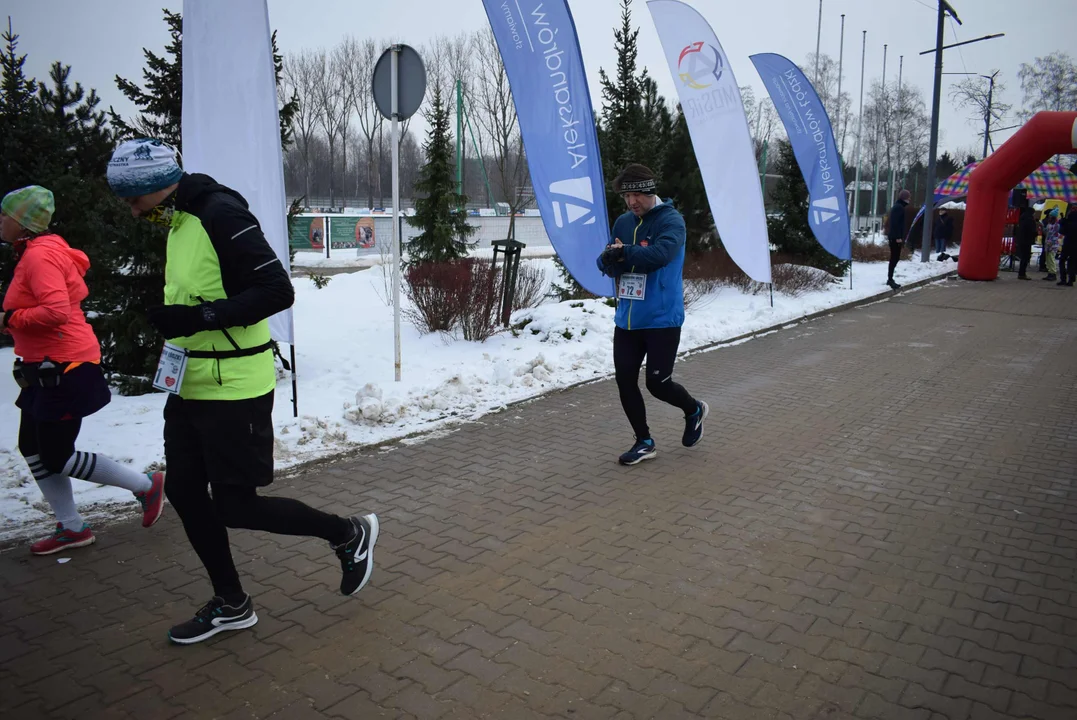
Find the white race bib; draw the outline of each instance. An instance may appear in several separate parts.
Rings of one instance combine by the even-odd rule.
[[[626,273],[619,276],[618,285],[618,299],[645,300],[647,274],[632,273]]]
[[[163,348],[153,384],[154,388],[173,394],[179,394],[182,384],[188,360],[187,351],[183,348],[178,347],[166,342]]]

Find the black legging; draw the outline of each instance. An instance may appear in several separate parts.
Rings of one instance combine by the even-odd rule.
[[[288,498],[259,496],[256,487],[220,484],[212,484],[212,499],[205,483],[179,475],[168,474],[166,478],[166,495],[180,518],[190,542],[206,569],[216,594],[228,600],[243,596],[243,591],[231,553],[226,528],[258,530],[276,534],[317,537],[334,544],[345,542],[351,537],[351,523],[345,519],[316,510],[297,500]]]
[[[36,421],[24,411],[21,414],[18,438],[19,451],[23,457],[39,456],[41,464],[52,474],[62,474],[68,461],[75,452],[75,446],[81,427],[81,419],[76,419],[44,422]]]
[[[678,348],[681,329],[677,327],[656,329],[628,330],[616,327],[614,337],[614,355],[615,375],[623,408],[638,440],[651,438],[646,419],[646,407],[638,383],[638,376],[645,357],[647,362],[646,377],[646,386],[649,392],[658,399],[682,409],[686,416],[696,412],[699,404],[683,387],[672,380],[673,370]]]

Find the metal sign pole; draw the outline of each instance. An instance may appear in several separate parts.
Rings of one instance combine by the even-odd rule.
[[[399,83],[398,78],[400,46],[392,46],[391,69],[391,110],[392,118],[391,137],[392,159],[393,244],[393,286],[394,328],[394,353],[395,381],[401,381],[401,326],[400,317],[401,247],[399,221],[399,147],[398,139],[399,129]]]
[[[371,83],[375,103],[381,116],[391,121],[392,228],[391,233],[392,257],[392,293],[394,336],[394,374],[396,382],[401,380],[401,319],[400,290],[401,284],[402,228],[400,208],[400,184],[399,155],[401,130],[400,121],[411,117],[421,106],[426,87],[426,74],[420,55],[411,47],[405,44],[394,44],[381,55],[376,63]]]

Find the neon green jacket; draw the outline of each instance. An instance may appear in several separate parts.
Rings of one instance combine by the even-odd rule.
[[[205,175],[185,174],[179,184],[168,239],[165,272],[165,305],[208,306],[218,328],[169,341],[189,351],[189,360],[179,396],[191,400],[242,400],[262,396],[275,389],[276,373],[267,318],[290,307],[295,299],[290,278],[264,236],[257,221],[242,196]]]

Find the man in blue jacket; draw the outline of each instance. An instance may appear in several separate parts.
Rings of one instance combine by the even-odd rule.
[[[639,372],[646,356],[646,387],[654,397],[682,409],[685,415],[684,446],[692,447],[702,439],[704,422],[709,412],[708,404],[695,399],[672,379],[685,312],[684,308],[682,272],[685,254],[686,227],[682,215],[669,203],[657,198],[655,174],[643,165],[633,164],[626,167],[614,181],[614,190],[625,199],[628,210],[617,219],[613,227],[614,242],[597,258],[601,272],[616,279],[617,304],[614,340],[614,365],[621,403],[636,436],[636,443],[618,459],[622,465],[633,465],[656,456],[656,447],[647,424],[644,400],[638,384]]]

